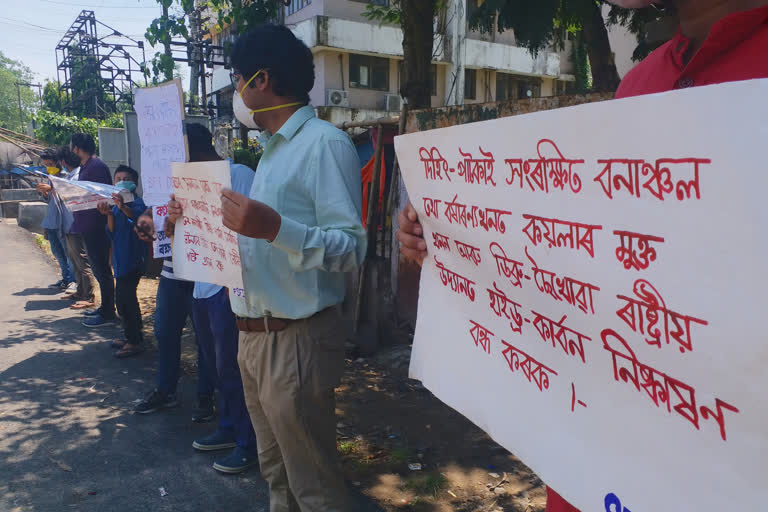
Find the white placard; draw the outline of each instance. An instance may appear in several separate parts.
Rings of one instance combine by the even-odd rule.
[[[52,183],[56,191],[66,208],[72,212],[93,209],[97,208],[98,203],[103,202],[113,205],[112,195],[117,193],[121,194],[126,203],[134,200],[134,195],[129,191],[110,185],[102,183],[83,181],[74,181],[60,178],[53,176],[48,176]]]
[[[167,217],[167,205],[158,206],[152,207],[152,215],[156,236],[153,245],[153,258],[163,258],[168,257],[172,254],[171,242],[171,238],[167,236],[164,229],[165,220]]]
[[[208,162],[180,163],[175,162],[171,164],[173,177],[175,199],[183,206],[183,218],[176,223],[172,246],[175,275],[187,280],[210,283],[228,287],[232,289],[243,289],[243,284],[237,235],[222,224],[221,203],[220,195],[222,188],[231,188],[230,163],[226,161],[212,161]]]
[[[733,83],[579,106],[401,136],[394,142],[409,194],[423,224],[429,253],[422,272],[417,325],[410,374],[528,464],[548,485],[581,510],[614,512],[762,510],[768,500],[768,393],[768,345],[761,321],[768,309],[766,268],[768,216],[764,195],[768,180],[763,149],[768,136],[768,98],[768,80]]]
[[[183,125],[184,117],[182,84],[178,79],[153,87],[135,89],[135,110],[137,114],[139,136],[141,145],[141,166],[140,173],[144,199],[147,205],[166,205],[173,190],[170,166],[171,162],[183,162],[188,160],[187,144]]]

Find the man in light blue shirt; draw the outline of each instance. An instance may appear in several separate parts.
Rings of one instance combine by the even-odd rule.
[[[270,485],[270,512],[346,512],[347,496],[337,452],[334,390],[343,374],[345,330],[337,308],[345,299],[345,273],[356,271],[364,258],[367,242],[361,220],[362,203],[359,159],[350,138],[332,125],[316,118],[307,96],[315,81],[311,51],[285,27],[266,25],[241,36],[232,48],[233,82],[237,88],[233,105],[237,119],[248,127],[260,127],[266,132],[261,141],[264,151],[248,195],[225,189],[222,193],[223,224],[238,233],[244,285],[244,298],[231,301],[240,331],[239,361],[247,404],[258,440],[260,469]]]

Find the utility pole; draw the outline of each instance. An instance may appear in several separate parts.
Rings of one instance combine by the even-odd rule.
[[[163,43],[164,47],[164,52],[165,56],[169,58],[168,62],[173,62],[172,51],[171,53],[170,42],[169,40]],[[163,17],[166,21],[168,18],[168,6],[163,5],[162,9]],[[173,69],[171,69],[166,71],[166,80],[169,81],[173,79]],[[170,39],[170,36],[167,37]]]
[[[201,79],[201,65],[203,57],[203,53],[200,44],[202,40],[201,33],[201,14],[199,9],[196,8],[188,13],[190,29],[190,38],[187,49],[190,68],[190,83],[189,87],[190,101],[189,114],[193,113],[193,105],[198,101],[200,91],[199,87]],[[200,98],[203,103],[205,98]]]
[[[21,101],[20,92],[20,83],[16,82],[18,101],[19,109],[20,123],[20,127],[19,131],[22,132],[24,129],[23,114]]]

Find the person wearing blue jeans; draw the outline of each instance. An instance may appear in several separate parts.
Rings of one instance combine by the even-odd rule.
[[[46,214],[40,226],[45,229],[45,233],[50,245],[50,249],[60,268],[62,277],[58,282],[49,286],[66,290],[75,282],[74,267],[68,259],[66,245],[63,239],[62,222],[62,211],[64,207],[50,183],[39,183],[36,190],[48,200]],[[46,150],[41,156],[42,164],[46,167],[48,174],[66,179],[66,171],[62,170],[58,164],[59,155],[50,150]]]
[[[198,395],[203,396],[217,387],[219,394],[219,413],[217,430],[209,436],[194,441],[193,447],[200,451],[212,451],[235,448],[229,455],[214,462],[213,468],[224,473],[239,473],[259,463],[255,434],[245,402],[241,376],[237,358],[239,337],[235,316],[232,310],[227,290],[215,284],[196,282],[193,294],[192,314],[198,346],[198,364],[199,368]],[[187,130],[191,162],[221,161],[212,144],[212,134],[205,127],[195,124],[189,124]],[[244,193],[250,190],[254,174],[253,170],[241,164],[230,164],[231,185],[234,190]],[[175,224],[181,214],[181,206],[172,195],[172,200],[169,204],[169,214],[166,224],[166,233],[173,235]],[[171,205],[175,205],[174,215],[171,210]]]
[[[204,298],[193,298],[192,314],[199,350],[199,365],[200,371],[199,382],[207,383],[213,380],[219,392],[218,423],[217,430],[209,436],[194,441],[193,446],[197,450],[206,452],[234,448],[228,456],[214,462],[213,468],[224,473],[239,473],[256,464],[258,459],[256,439],[244,398],[241,376],[237,360],[239,333],[231,307],[227,290],[219,286],[202,283],[195,283],[195,294]],[[207,370],[208,376],[203,375]]]
[[[135,412],[141,414],[147,414],[163,408],[173,407],[179,404],[176,393],[180,371],[181,335],[191,310],[194,283],[174,277],[172,262],[170,258],[164,261],[163,268],[158,286],[156,298],[156,307],[154,319],[154,333],[158,347],[158,364],[157,387],[148,393],[144,399],[136,406]]]

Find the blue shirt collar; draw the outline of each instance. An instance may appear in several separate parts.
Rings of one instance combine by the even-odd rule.
[[[314,109],[311,105],[305,105],[297,110],[282,126],[276,133],[275,135],[279,135],[286,140],[290,141],[307,121],[316,117]],[[265,131],[259,139],[263,146],[268,142],[272,135]]]

